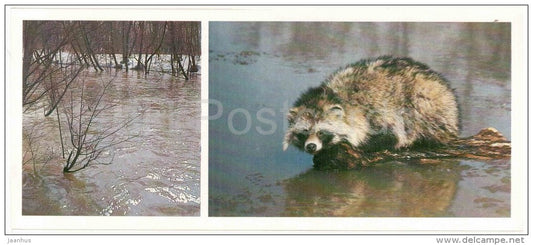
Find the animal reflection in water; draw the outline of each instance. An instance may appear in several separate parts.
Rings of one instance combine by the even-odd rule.
[[[312,170],[287,181],[285,187],[287,194],[285,216],[337,216],[348,217],[352,216],[395,217],[446,216],[448,208],[453,200],[457,187],[457,183],[461,177],[459,164],[455,161],[444,161],[438,165],[404,164],[388,163],[356,171],[327,172]]]

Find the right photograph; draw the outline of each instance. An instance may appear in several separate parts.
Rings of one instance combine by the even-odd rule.
[[[209,216],[254,217],[511,217],[511,24],[501,22],[209,22]]]

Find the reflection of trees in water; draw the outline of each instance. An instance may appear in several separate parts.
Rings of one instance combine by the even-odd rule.
[[[233,42],[236,43],[249,45],[248,46],[249,49],[258,49],[260,45],[262,35],[260,34],[264,33],[262,26],[263,24],[256,22],[238,22],[230,24],[235,26],[239,33],[235,33],[233,37]]]
[[[475,68],[490,72],[482,77],[493,77],[505,81],[510,80],[511,52],[511,27],[510,23],[485,23],[483,24],[468,24],[468,29],[472,32],[471,47],[469,54],[473,58],[482,62],[476,62],[473,64],[479,65]]]
[[[506,107],[510,102],[510,90],[505,92],[500,96],[493,96],[490,98],[480,98],[477,90],[481,84],[491,84],[499,86],[504,86],[510,82],[511,64],[511,31],[509,23],[464,23],[459,26],[457,37],[450,40],[450,46],[447,50],[446,57],[458,57],[455,59],[444,59],[443,63],[446,68],[444,72],[456,75],[449,78],[462,82],[456,85],[459,104],[463,121],[463,128],[467,129],[477,126],[469,124],[481,124],[486,125],[486,118],[473,120],[473,118],[479,118],[480,109],[475,107]]]
[[[347,37],[350,33],[353,26],[351,23],[323,22],[291,22],[289,23],[262,23],[258,25],[262,30],[263,35],[255,35],[253,30],[248,36],[247,40],[253,40],[253,37],[262,38],[271,39],[275,50],[279,50],[283,56],[291,60],[302,60],[302,58],[324,59],[330,56],[332,48],[339,51],[344,50],[346,45],[350,43]],[[255,40],[256,45],[261,41]],[[252,47],[254,43],[248,42]],[[258,27],[255,23],[251,26]]]
[[[466,77],[471,79],[477,77],[484,82],[488,79],[504,83],[510,80],[511,54],[511,27],[510,23],[460,23],[457,33],[451,37],[446,37],[445,43],[449,43],[449,47],[444,50],[444,55],[448,58],[441,61],[447,69],[452,69],[456,68],[462,64],[464,72],[470,72],[472,77]],[[471,82],[471,80],[466,80],[466,82]]]
[[[287,181],[285,187],[287,194],[285,216],[378,216],[382,217],[397,216],[446,216],[448,208],[452,201],[457,188],[457,183],[460,179],[461,168],[456,161],[444,161],[438,165],[427,166],[423,165],[397,165],[391,164],[378,166],[357,171],[328,172],[311,170]]]
[[[361,45],[366,47],[366,51],[364,51],[364,56],[366,56],[371,57],[380,55],[380,49],[378,43],[379,38],[376,32],[377,25],[378,24],[374,23],[369,22],[371,23],[363,23],[359,24],[359,33],[358,37],[360,40],[357,45]]]
[[[354,38],[353,42],[357,44],[357,49],[356,53],[365,57],[374,57],[383,55],[404,56],[409,56],[410,43],[409,36],[415,32],[415,25],[411,23],[400,22],[398,23],[357,23],[356,28],[358,32]]]
[[[492,25],[484,27],[487,31],[482,33],[487,35],[486,41],[487,39],[489,46],[489,50],[484,53],[490,59],[486,59],[486,67],[490,68],[486,70],[493,71],[490,75],[500,80],[506,81],[510,81],[511,67],[511,25],[508,23],[503,23],[496,25]]]
[[[411,23],[376,23],[366,22],[360,23],[338,22],[306,22],[304,23],[289,23],[285,30],[288,32],[287,39],[283,41],[275,40],[277,46],[276,50],[282,51],[284,57],[290,60],[305,60],[310,58],[323,60],[332,59],[336,59],[336,53],[353,53],[354,57],[367,57],[378,56],[386,54],[390,55],[403,56],[408,55],[409,49],[409,33],[413,31]],[[274,35],[265,35],[271,38],[281,36],[279,29],[280,25],[276,24],[271,24],[268,29],[271,33],[279,33]]]
[[[413,23],[409,22],[385,23],[362,22],[358,23],[342,22],[297,22],[279,23],[275,22],[259,23],[236,23],[240,32],[234,36],[234,43],[246,44],[249,49],[278,52],[287,60],[301,62],[311,60],[337,60],[339,55],[345,53],[353,53],[354,59],[384,55],[405,56],[427,55],[428,53],[437,58],[445,69],[452,72],[464,62],[481,76],[485,78],[493,78],[506,81],[510,78],[511,40],[511,25],[507,23]]]
[[[412,32],[409,23],[405,23],[401,22],[403,23],[396,23],[394,24],[396,31],[396,35],[394,35],[395,39],[395,49],[397,52],[397,56],[404,56],[408,55],[409,51],[409,33]]]
[[[341,52],[345,50],[347,45],[351,43],[349,37],[353,26],[349,23],[323,22],[306,22],[302,23],[291,23],[288,28],[289,34],[289,38],[288,42],[280,44],[279,50],[283,51],[284,56],[289,59],[294,60],[305,58],[326,59],[332,55],[332,49]]]

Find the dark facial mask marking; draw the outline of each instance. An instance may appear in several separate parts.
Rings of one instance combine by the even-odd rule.
[[[322,131],[317,132],[317,136],[320,140],[324,146],[329,145],[333,139],[334,138],[334,134],[330,132],[325,130],[320,130]]]

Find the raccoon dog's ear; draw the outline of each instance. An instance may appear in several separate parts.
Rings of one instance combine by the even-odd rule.
[[[332,105],[328,110],[328,114],[339,117],[343,117],[344,115],[344,110],[341,105],[335,104],[336,105]]]
[[[299,108],[295,107],[290,109],[288,115],[287,113],[287,118],[289,122],[289,123],[293,123],[295,118],[296,118],[297,114],[298,114]]]
[[[289,124],[289,130],[288,128],[284,138],[282,145],[283,143],[283,151],[286,151],[291,141],[292,136],[293,138],[293,133],[291,129],[292,126],[294,125],[296,117],[297,117],[299,112],[299,108],[298,107],[294,107],[290,109],[287,115],[287,117]]]

